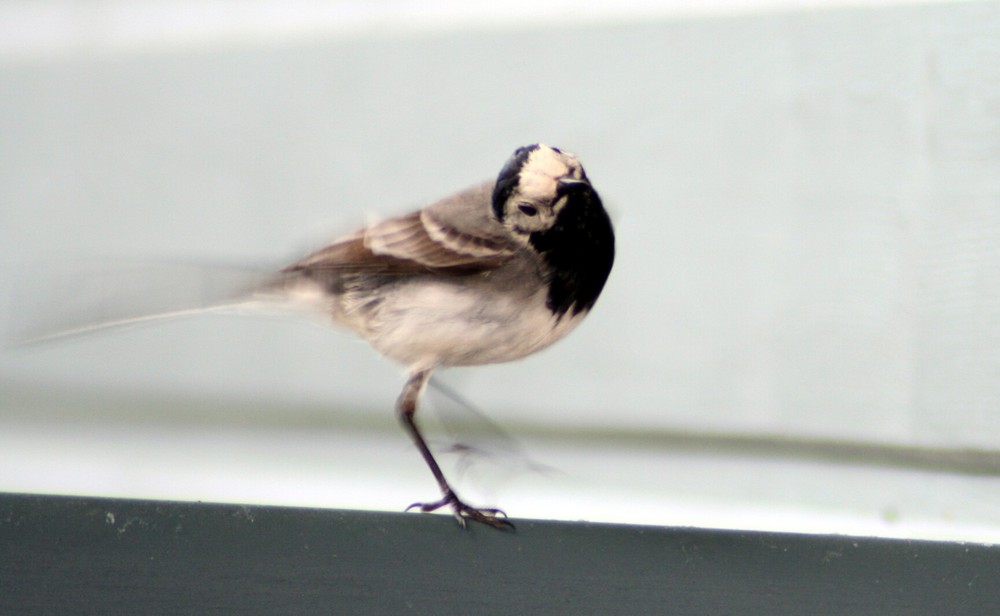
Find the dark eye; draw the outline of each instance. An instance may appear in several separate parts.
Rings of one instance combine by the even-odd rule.
[[[518,203],[518,209],[524,214],[528,216],[535,216],[538,212],[536,207],[526,203]]]

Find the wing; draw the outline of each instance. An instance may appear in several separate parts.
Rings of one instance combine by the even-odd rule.
[[[496,268],[506,262],[518,248],[507,236],[503,227],[493,219],[490,208],[491,182],[462,192],[419,211],[378,222],[337,241],[286,268],[285,272],[318,271],[396,275],[432,272],[448,274],[459,274],[483,271]]]

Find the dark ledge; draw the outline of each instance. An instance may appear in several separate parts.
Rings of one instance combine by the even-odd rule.
[[[0,614],[157,614],[161,613],[266,614],[704,614],[1000,614],[1000,547],[969,544],[518,520],[516,533],[475,526],[463,531],[447,516],[87,498],[0,494]]]

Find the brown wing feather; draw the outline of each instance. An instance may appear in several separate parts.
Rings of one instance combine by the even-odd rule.
[[[342,273],[407,274],[431,271],[456,274],[482,271],[496,268],[508,260],[513,253],[513,247],[504,245],[496,238],[478,237],[458,231],[424,216],[419,211],[399,217],[382,221],[335,242],[286,268],[285,272],[309,270],[337,271]]]

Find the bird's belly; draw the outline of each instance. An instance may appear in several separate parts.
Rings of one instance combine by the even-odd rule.
[[[361,327],[353,327],[382,354],[411,368],[474,365],[511,361],[543,349],[569,333],[582,318],[583,314],[575,315],[565,314],[559,319],[547,308],[545,290],[541,289],[531,295],[512,293],[481,294],[461,286],[445,283],[406,286],[385,295],[374,305],[370,305]]]

